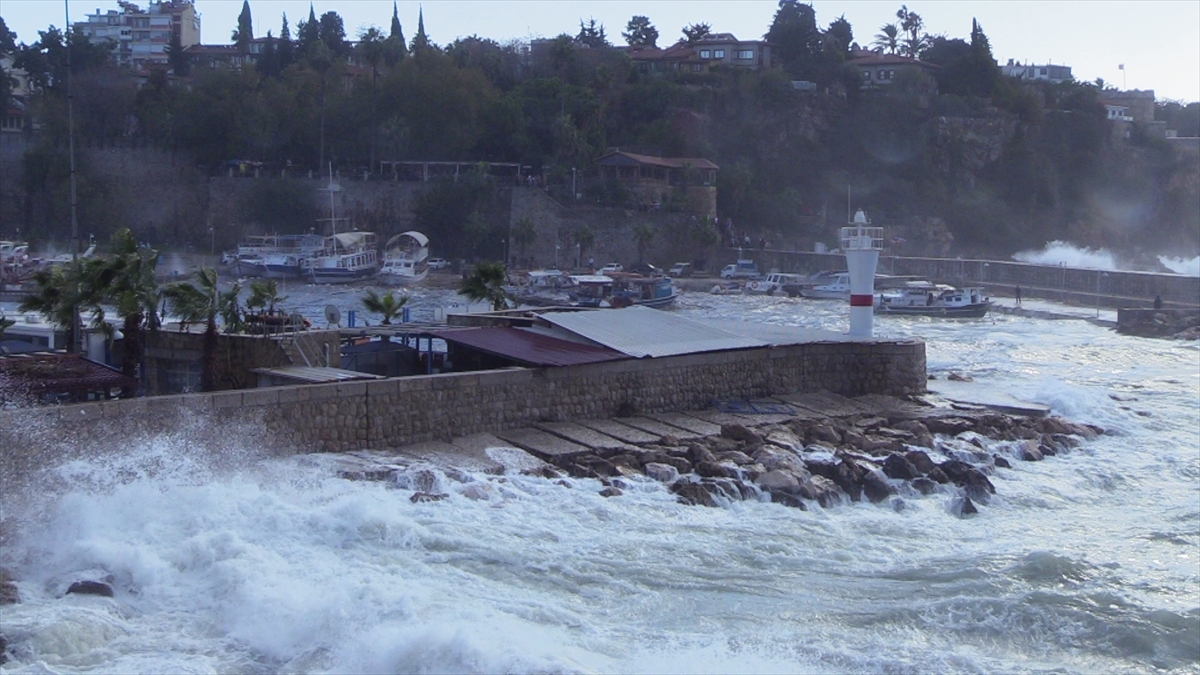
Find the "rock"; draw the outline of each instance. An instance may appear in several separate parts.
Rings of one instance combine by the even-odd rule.
[[[797,420],[793,422],[791,426],[787,427],[778,427],[770,431],[765,440],[766,443],[770,443],[797,452],[803,449],[804,443],[802,439],[806,432],[801,422]]]
[[[0,569],[0,606],[12,604],[16,604],[20,602],[19,592],[16,586],[13,582],[13,578],[6,570]]]
[[[784,492],[790,494],[797,494],[800,489],[800,481],[795,475],[788,471],[780,470],[771,470],[759,477],[757,483],[761,489],[773,493],[777,491]]]
[[[674,467],[680,474],[684,474],[692,472],[693,468],[692,463],[688,460],[682,457],[668,456],[660,457],[660,463],[667,464]]]
[[[727,438],[737,441],[749,443],[762,443],[763,437],[755,431],[739,424],[723,424],[721,427],[721,436]]]
[[[1079,447],[1082,444],[1077,436],[1066,434],[1053,434],[1051,437],[1060,449],[1071,449]]]
[[[993,455],[993,460],[996,467],[1001,468],[1011,468],[1011,464],[1003,457],[999,455]]]
[[[618,468],[623,466],[626,467],[635,468],[641,465],[638,457],[631,453],[622,453],[608,458],[608,461]]]
[[[429,469],[422,469],[412,473],[407,476],[407,487],[417,492],[432,492],[438,483],[438,475]]]
[[[415,503],[424,503],[440,501],[449,497],[449,494],[437,494],[425,492],[415,492],[410,498],[410,502]]]
[[[937,483],[930,479],[925,477],[921,477],[911,481],[911,486],[923,495],[928,495],[937,490]]]
[[[613,497],[620,496],[623,494],[622,490],[616,487],[610,487],[605,488],[599,492],[600,496],[608,498],[609,497]]]
[[[751,457],[743,452],[734,450],[722,452],[716,455],[717,461],[732,462],[740,466],[750,465],[756,462]]]
[[[842,442],[842,437],[833,427],[827,424],[819,424],[809,427],[807,437],[809,442],[822,442],[829,443],[836,446]]]
[[[1059,449],[1050,436],[1044,435],[1038,444],[1038,449],[1045,457],[1058,455]]]
[[[903,448],[903,444],[899,439],[888,438],[872,434],[867,434],[859,447],[864,451],[872,455],[879,456],[892,452],[900,452]]]
[[[927,477],[941,484],[945,484],[950,482],[950,478],[946,474],[940,467],[936,466],[926,473]]]
[[[936,465],[924,451],[914,450],[904,454],[904,458],[909,462],[922,474],[928,474]]]
[[[626,478],[635,478],[643,474],[642,472],[635,468],[622,465],[617,465],[616,467],[620,475]]]
[[[902,420],[891,424],[891,428],[909,433],[916,437],[925,436],[930,435],[930,431],[922,422],[915,420]]]
[[[1017,448],[1019,458],[1023,460],[1032,462],[1044,460],[1044,456],[1040,449],[1037,440],[1029,439],[1022,442]]]
[[[831,480],[823,476],[812,476],[809,480],[802,482],[799,491],[800,495],[807,499],[812,499],[816,501],[824,508],[829,508],[841,502],[841,492],[836,484]]]
[[[494,496],[495,492],[491,485],[484,483],[471,483],[464,487],[461,494],[470,499],[478,501],[484,501],[489,500]]]
[[[620,475],[620,473],[616,467],[612,462],[597,455],[591,454],[586,454],[575,457],[575,462],[579,465],[585,467],[600,476],[609,477]]]
[[[872,503],[877,503],[886,499],[895,492],[893,489],[886,481],[882,474],[877,470],[866,471],[863,477],[862,486],[863,492]]]
[[[112,588],[109,584],[97,581],[86,580],[72,583],[66,592],[68,594],[75,594],[94,595],[106,597],[113,597],[114,593]]]
[[[572,485],[567,481],[563,479],[559,479],[555,484],[572,490]]]
[[[852,429],[844,429],[841,433],[843,443],[861,450],[865,450],[866,437],[862,434]]]
[[[777,493],[773,492],[771,494],[771,500],[773,503],[777,503],[802,510],[807,510],[806,504],[799,498],[787,493],[781,492]]]
[[[695,471],[703,477],[726,478],[736,478],[740,475],[737,466],[733,464],[724,464],[713,461],[700,461],[695,466]]]
[[[671,485],[671,491],[676,494],[680,501],[686,504],[712,507],[716,507],[717,505],[705,484],[694,483],[681,478]]]
[[[974,425],[972,421],[959,417],[931,417],[926,420],[925,424],[930,433],[956,436],[963,432],[973,430]]]
[[[768,471],[776,470],[805,471],[805,462],[793,453],[776,446],[765,445],[754,453],[753,461],[761,465]]]
[[[689,446],[687,459],[697,466],[702,463],[714,463],[717,461],[714,453],[704,446],[699,444],[693,444]]]
[[[1039,433],[1060,434],[1070,433],[1070,428],[1068,424],[1060,418],[1052,416],[1048,416],[1040,419],[1035,423],[1034,427]]]
[[[889,478],[909,480],[922,476],[922,474],[915,465],[910,462],[903,456],[896,454],[890,454],[884,461],[882,469]]]
[[[738,501],[749,499],[755,494],[754,491],[745,485],[739,480],[724,478],[705,478],[701,480],[701,484],[707,486],[711,494],[720,494],[727,499]]]
[[[664,445],[679,445],[680,441],[678,437],[673,434],[667,434],[660,437],[660,442]]]
[[[679,471],[673,466],[667,464],[655,462],[645,464],[644,468],[645,474],[649,477],[660,482],[667,483],[673,483],[679,476]]]
[[[978,488],[988,494],[995,494],[995,489],[984,473],[977,468],[959,460],[950,460],[938,466],[956,484],[970,488]]]
[[[960,517],[964,517],[978,513],[978,511],[971,499],[967,496],[962,496],[954,500],[951,504],[950,510],[954,514]]]
[[[531,469],[526,469],[521,471],[521,475],[538,476],[551,480],[561,478],[562,474],[551,465],[543,465],[543,466]]]
[[[955,372],[951,372],[947,377],[947,380],[951,381],[962,382],[973,382],[974,380],[969,376],[961,375]]]

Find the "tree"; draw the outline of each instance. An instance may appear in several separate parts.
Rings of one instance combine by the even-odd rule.
[[[702,39],[711,35],[712,33],[711,25],[707,23],[695,23],[683,28],[682,32],[688,44],[693,45]]]
[[[14,325],[15,325],[16,321],[5,317],[2,315],[0,315],[0,339],[2,339],[4,334],[7,329]]]
[[[607,39],[603,25],[598,25],[595,19],[593,18],[586,24],[580,19],[580,33],[575,37],[575,41],[580,44],[595,49],[611,46]]]
[[[418,24],[418,30],[412,41],[410,49],[411,53],[415,56],[419,56],[431,48],[432,44],[429,39],[425,31],[423,20],[423,9],[419,9]]]
[[[301,54],[307,56],[315,47],[317,43],[321,41],[320,26],[315,14],[312,4],[310,2],[310,13],[307,21],[302,20],[298,25],[297,38],[297,43]]]
[[[286,13],[282,14],[282,22],[276,50],[276,60],[280,73],[295,61],[294,46]]]
[[[481,262],[476,264],[469,276],[460,285],[458,292],[473,301],[485,301],[491,303],[493,311],[499,311],[509,308],[509,298],[503,287],[506,281],[506,270],[503,263],[495,262]]]
[[[254,309],[265,310],[268,315],[274,315],[276,305],[285,302],[287,297],[281,296],[275,280],[269,279],[267,280],[255,280],[250,282],[250,294],[245,303],[248,309]]]
[[[240,52],[244,54],[249,52],[250,44],[254,38],[251,11],[249,5],[248,0],[243,0],[243,7],[239,16],[237,29],[233,31],[231,38]]]
[[[89,316],[91,325],[98,328],[103,322],[102,294],[93,281],[99,276],[99,268],[105,263],[98,259],[89,259],[41,269],[32,276],[33,292],[23,298],[18,307],[18,312],[36,312],[45,316],[48,321],[58,329],[76,336],[83,325],[81,317]],[[78,348],[77,339],[73,339],[68,346],[68,352],[75,353]]]
[[[385,54],[385,59],[388,64],[393,66],[401,60],[407,55],[407,48],[401,24],[399,19],[397,6],[395,0],[393,1],[393,15],[391,21],[390,31],[387,40],[387,48]]]
[[[0,57],[14,57],[17,50],[15,33],[9,30],[2,17],[0,17]],[[7,110],[15,82],[0,61],[0,109]]]
[[[319,37],[334,57],[344,56],[348,50],[348,46],[345,40],[345,32],[343,20],[337,12],[329,11],[321,15],[319,22]]]
[[[396,296],[395,292],[390,290],[381,296],[373,289],[368,289],[360,301],[367,311],[382,315],[382,325],[391,325],[393,319],[400,315],[409,298],[405,295]]]
[[[918,58],[928,44],[929,39],[927,35],[923,34],[923,19],[915,12],[908,11],[906,6],[902,5],[901,9],[897,11],[897,17],[900,21],[899,28],[905,33],[905,37],[901,40],[899,49],[902,54],[910,58]]]
[[[808,79],[814,79],[814,70],[822,52],[821,35],[816,23],[815,12],[811,5],[801,3],[796,0],[780,0],[778,9],[768,32],[765,36],[767,40],[778,47],[780,60],[791,75]]]
[[[876,34],[872,45],[890,54],[894,54],[898,51],[900,46],[899,39],[899,27],[895,24],[889,23],[881,27],[880,33]]]
[[[842,55],[842,61],[849,53],[850,48],[854,41],[852,26],[842,15],[831,23],[825,33],[825,41],[826,49],[836,51]]]
[[[359,41],[356,49],[361,60],[369,65],[371,69],[370,143],[369,166],[375,168],[377,127],[378,73],[379,66],[384,62],[387,50],[387,40],[379,29],[373,26],[361,32]]]
[[[128,377],[135,378],[144,353],[144,333],[146,329],[156,330],[159,325],[157,310],[160,294],[155,274],[158,252],[142,247],[128,228],[122,228],[113,235],[111,256],[90,269],[97,275],[91,281],[106,304],[113,306],[122,321],[122,373]],[[136,390],[124,390],[122,396],[136,396]],[[108,323],[100,323],[106,329]]]
[[[644,262],[645,250],[654,238],[656,233],[654,228],[647,223],[642,222],[636,225],[633,229],[633,234],[638,250],[638,262]]]
[[[236,301],[236,289],[223,293],[220,290],[216,271],[211,268],[201,268],[195,273],[194,282],[178,282],[167,287],[163,293],[176,316],[180,319],[181,329],[188,324],[204,322],[205,326],[202,349],[202,362],[200,386],[202,391],[213,391],[216,386],[216,359],[218,331],[216,320],[222,313],[222,309],[230,306],[230,295]]]
[[[636,15],[631,18],[626,27],[626,32],[621,33],[629,46],[656,47],[656,42],[659,36],[658,30],[651,24],[649,19],[645,16]]]
[[[521,257],[525,257],[526,248],[536,240],[536,230],[532,220],[527,217],[522,217],[515,222],[512,228],[511,235],[515,244],[517,244]]]

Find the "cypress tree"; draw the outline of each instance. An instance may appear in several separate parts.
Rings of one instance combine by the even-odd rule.
[[[253,32],[251,13],[248,0],[243,0],[243,7],[238,19],[238,26],[233,35],[233,40],[242,53],[248,52],[250,44],[254,37]]]
[[[294,62],[294,46],[292,40],[289,23],[285,12],[282,17],[282,22],[277,47],[277,60],[280,71],[286,68]]]

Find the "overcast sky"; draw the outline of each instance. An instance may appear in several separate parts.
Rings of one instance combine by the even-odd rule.
[[[1099,77],[1119,87],[1155,90],[1158,98],[1200,102],[1200,0],[1073,0],[1055,1],[913,0],[906,4],[924,18],[928,33],[968,38],[973,17],[978,19],[989,37],[996,59],[1070,65],[1076,78],[1091,81]],[[605,27],[611,42],[623,43],[620,34],[632,14],[647,15],[660,32],[660,47],[673,42],[687,23],[707,22],[718,32],[730,32],[745,40],[758,38],[767,31],[778,4],[773,0],[457,0],[424,0],[426,33],[439,45],[473,34],[502,41],[514,38],[545,37],[577,32],[579,20],[594,18]],[[821,27],[844,14],[860,44],[869,44],[882,25],[893,21],[901,3],[888,0],[812,0]],[[62,0],[3,0],[0,13],[21,42],[33,42],[47,25],[65,23]],[[316,13],[335,10],[343,17],[349,37],[371,24],[386,29],[390,24],[392,0],[313,0]],[[196,0],[196,6],[202,17],[202,41],[209,44],[229,43],[243,0]],[[291,25],[308,16],[309,0],[250,0],[256,36],[278,31],[282,14],[286,11]],[[71,21],[83,20],[85,13],[117,7],[114,0],[70,0]],[[410,40],[417,26],[418,1],[402,0],[397,3],[405,35]]]

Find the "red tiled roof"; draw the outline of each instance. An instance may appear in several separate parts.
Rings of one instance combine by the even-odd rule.
[[[667,158],[643,155],[618,150],[614,150],[605,153],[595,161],[600,164],[615,165],[643,165],[658,166],[666,168],[683,169],[689,166],[694,169],[720,170],[718,165],[706,159],[700,158]]]
[[[37,353],[0,357],[0,384],[5,389],[31,395],[99,390],[123,387],[137,387],[137,379],[127,377],[117,370],[76,354],[56,353]]]
[[[451,343],[459,344],[491,354],[534,366],[566,366],[611,361],[630,358],[624,354],[608,348],[568,341],[521,329],[508,327],[481,327],[475,328],[432,331],[430,334]]]

